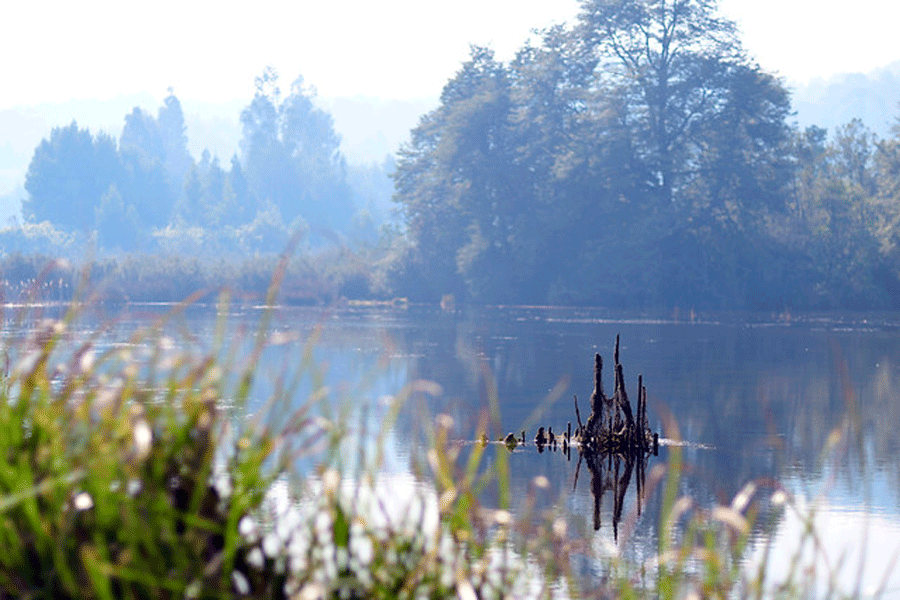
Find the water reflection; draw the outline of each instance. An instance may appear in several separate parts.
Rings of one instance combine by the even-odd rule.
[[[692,322],[630,317],[597,310],[510,308],[453,313],[412,306],[407,311],[377,310],[279,309],[271,326],[297,340],[266,351],[254,383],[252,412],[276,391],[280,374],[302,363],[308,347],[313,365],[295,385],[298,404],[325,385],[335,406],[348,402],[355,408],[347,427],[371,444],[395,397],[406,401],[384,440],[386,471],[408,473],[410,462],[421,459],[437,414],[451,415],[458,439],[476,440],[481,422],[488,422],[487,436],[496,441],[511,431],[534,433],[540,423],[564,424],[572,420],[572,394],[587,397],[593,385],[589,360],[597,352],[610,355],[616,334],[620,334],[629,374],[642,374],[649,393],[648,427],[684,444],[663,446],[654,462],[664,466],[677,451],[684,466],[677,490],[700,507],[729,502],[748,481],[777,481],[799,497],[820,497],[827,535],[822,540],[833,557],[862,543],[857,532],[870,530],[868,557],[893,554],[900,542],[900,461],[900,428],[895,427],[900,386],[900,318],[892,314],[864,320],[852,315],[829,315],[788,322],[751,315],[717,315]],[[644,490],[647,462],[613,457],[564,461],[559,452],[515,452],[508,456],[513,500],[527,497],[536,477],[545,477],[550,491],[536,496],[537,509],[565,515],[570,529],[637,561],[652,555],[659,546],[658,516],[663,502],[658,489]],[[172,307],[130,306],[123,315],[87,317],[74,326],[85,337],[96,336],[101,346],[110,349]],[[187,308],[170,326],[178,338],[200,345],[213,343],[220,315],[214,307]],[[760,518],[750,536],[756,547],[787,553],[797,525],[788,514],[771,524]],[[226,339],[251,346],[261,308],[230,309]],[[23,336],[34,323],[15,319],[10,308],[4,322],[4,338]],[[497,501],[498,491],[488,488],[485,502]],[[434,382],[435,386],[409,386],[418,379]],[[622,535],[630,514],[637,525]],[[496,455],[485,453],[486,467],[496,463]],[[503,445],[491,444],[491,452],[507,452]],[[891,580],[895,596],[900,595],[896,577]],[[584,567],[591,577],[600,566]]]
[[[699,507],[730,503],[747,482],[775,482],[800,495],[816,495],[822,487],[832,503],[863,516],[877,510],[880,519],[900,524],[900,468],[895,458],[900,447],[900,430],[894,426],[900,389],[900,319],[893,315],[863,322],[851,315],[832,315],[785,322],[744,315],[709,318],[692,323],[661,319],[621,319],[600,311],[564,309],[489,309],[452,318],[436,314],[424,336],[405,339],[424,351],[410,368],[411,375],[435,380],[444,388],[444,395],[430,404],[432,410],[452,414],[461,435],[477,431],[479,416],[490,411],[491,390],[495,390],[501,413],[492,435],[549,422],[559,423],[571,418],[571,402],[557,400],[590,391],[590,372],[583,364],[594,352],[610,353],[610,341],[620,332],[630,373],[643,373],[650,400],[650,425],[679,443],[662,447],[659,464],[669,464],[671,452],[679,451],[683,468],[677,491]],[[572,493],[575,466],[552,464],[531,453],[528,460],[514,456],[511,473],[513,487],[525,493],[535,476],[548,476],[557,499],[547,498],[543,508],[564,512],[577,531],[583,518],[589,518],[582,531],[593,530],[594,522],[613,523],[616,515],[635,515],[637,525],[624,541],[617,527],[597,531],[598,541],[617,547],[619,553],[641,560],[658,549],[661,493],[617,495],[612,484],[628,471],[627,465],[606,465],[601,481],[605,496],[581,486]],[[751,536],[757,546],[768,544],[784,517],[774,523],[758,518]],[[823,539],[834,555],[859,541],[843,528]],[[663,412],[673,415],[675,420],[664,425]],[[844,492],[835,498],[836,486],[827,482],[838,482]]]
[[[602,524],[601,511],[603,497],[607,491],[611,491],[613,498],[612,523],[614,540],[618,542],[618,527],[622,517],[622,512],[625,505],[625,496],[631,482],[632,475],[636,470],[635,481],[635,498],[637,515],[640,516],[646,469],[649,455],[621,454],[606,454],[598,452],[579,452],[578,464],[576,468],[574,488],[577,489],[578,474],[583,461],[590,473],[590,486],[593,499],[593,530],[598,531]]]

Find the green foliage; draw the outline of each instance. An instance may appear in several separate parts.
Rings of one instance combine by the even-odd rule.
[[[673,204],[680,204],[677,191],[696,150],[691,147],[698,127],[716,117],[722,110],[720,99],[727,94],[730,75],[729,68],[744,63],[733,23],[717,16],[715,3],[707,0],[687,0],[638,2],[631,0],[591,0],[585,2],[580,24],[585,42],[599,58],[599,84],[611,87],[623,102],[630,117],[628,126],[637,151],[649,172],[650,201],[656,210],[668,211]]]
[[[95,218],[100,243],[109,248],[119,248],[127,251],[135,249],[139,239],[138,233],[139,221],[135,207],[130,204],[126,206],[116,186],[112,184],[101,199],[100,203],[95,212]]]
[[[0,350],[9,363],[0,386],[0,598],[303,598],[519,598],[523,597],[708,598],[802,598],[819,591],[815,566],[820,551],[814,516],[777,484],[751,481],[728,504],[703,507],[680,493],[683,449],[672,445],[668,464],[655,466],[644,489],[662,494],[658,553],[633,562],[618,556],[596,556],[589,533],[572,532],[556,509],[536,514],[534,498],[526,497],[512,514],[508,459],[501,445],[490,467],[485,444],[468,446],[465,461],[452,420],[443,414],[425,426],[431,438],[413,485],[381,471],[385,440],[403,403],[414,393],[441,394],[435,383],[415,380],[399,391],[375,431],[350,398],[331,399],[313,356],[317,335],[302,340],[270,324],[271,314],[264,313],[247,349],[223,320],[216,325],[214,348],[197,348],[186,338],[175,343],[166,335],[177,327],[181,305],[171,315],[115,344],[101,344],[99,332],[86,340],[69,337],[80,315],[73,308],[64,318],[43,320],[23,309],[12,331],[26,331],[23,337],[6,336]],[[251,418],[245,409],[266,348],[287,341],[297,345],[296,373],[281,373],[276,391]],[[759,539],[774,539],[770,529],[786,512],[805,525],[783,581],[770,578],[771,547]],[[834,448],[858,438],[858,420],[850,416],[829,437]],[[315,383],[312,395],[304,401],[293,396],[294,382],[301,376]],[[488,374],[486,386],[492,420],[500,417],[496,383]],[[585,581],[574,566],[587,558],[603,576]],[[295,472],[296,458],[311,455],[316,465],[310,472]],[[498,507],[483,505],[487,489],[497,489]],[[549,486],[545,477],[537,477],[528,495]],[[678,428],[670,418],[665,437],[678,440]],[[286,262],[277,265],[275,283],[284,283]],[[841,590],[829,584],[824,597],[840,597]],[[350,441],[348,432],[358,426],[362,438]],[[55,264],[36,277],[57,276]],[[274,302],[277,287],[272,285],[264,302]],[[474,437],[488,429],[486,415]],[[23,262],[17,267],[24,274],[34,266]],[[811,568],[805,549],[814,548]],[[223,298],[219,313],[229,313]]]
[[[248,356],[237,351],[240,341],[226,335],[227,322],[219,322],[216,337],[219,348],[196,351],[186,339],[175,345],[163,334],[174,314],[107,351],[99,351],[95,336],[84,342],[69,339],[70,326],[79,316],[72,311],[62,320],[37,320],[25,339],[6,339],[2,352],[13,364],[0,385],[0,441],[4,449],[0,476],[0,598],[200,598],[227,597],[279,598],[316,593],[318,597],[456,597],[462,593],[497,598],[515,595],[514,569],[487,550],[495,536],[468,520],[478,501],[474,490],[453,483],[452,453],[445,433],[437,442],[434,467],[442,485],[434,491],[410,489],[405,510],[393,490],[377,482],[378,457],[350,489],[343,481],[344,426],[309,412],[318,393],[299,405],[283,385],[251,421],[244,410],[262,351],[271,341],[267,315],[263,317]],[[317,439],[327,440],[320,470],[307,476],[293,471],[294,462]],[[320,382],[307,345],[298,367]],[[386,510],[385,492],[390,494],[393,513]],[[22,326],[33,317],[21,312]]]
[[[813,127],[797,134],[795,143],[800,161],[795,177],[794,201],[789,212],[795,237],[794,244],[800,247],[809,262],[803,274],[811,302],[820,306],[862,308],[894,305],[893,292],[897,286],[900,272],[890,252],[891,220],[896,211],[898,197],[891,191],[895,187],[890,174],[891,152],[895,142],[891,140],[880,141],[857,120],[839,128],[830,140],[824,130]]]
[[[896,307],[899,287],[896,141],[880,141],[858,121],[839,129],[829,142],[823,130],[797,131],[790,125],[790,97],[782,82],[756,65],[743,51],[733,23],[719,16],[715,1],[588,0],[574,26],[546,29],[539,45],[523,47],[509,64],[498,63],[489,50],[477,47],[444,89],[439,107],[423,117],[401,154],[394,176],[397,200],[407,227],[405,244],[395,246],[392,283],[400,294],[436,301],[443,293],[479,303],[553,303],[616,306],[696,306],[765,309],[792,307]]]
[[[137,107],[126,118],[118,148],[115,141],[104,133],[94,136],[87,130],[78,129],[76,122],[65,128],[55,128],[48,139],[37,146],[26,177],[26,189],[29,194],[22,207],[27,221],[36,222],[47,220],[63,230],[87,235],[97,229],[100,243],[112,248],[132,249],[138,245],[148,228],[165,226],[170,220],[175,199],[180,193],[185,174],[178,172],[187,148],[173,146],[170,132],[155,119]],[[180,109],[174,96],[169,96],[159,115],[177,129],[177,114],[174,118],[168,113]],[[111,227],[117,218],[123,218],[124,230],[116,232]]]
[[[127,116],[119,142],[119,154],[128,172],[127,183],[124,193],[127,202],[133,205],[142,228],[163,227],[170,222],[176,203],[183,198],[185,178],[192,162],[187,150],[187,141],[180,103],[171,92],[159,109],[157,119],[137,107]]]
[[[70,259],[130,251],[198,256],[205,260],[277,254],[297,236],[312,250],[360,246],[370,259],[367,275],[353,274],[317,292],[301,285],[305,298],[373,293],[435,302],[445,294],[476,303],[551,303],[638,307],[672,306],[777,310],[792,308],[897,308],[900,297],[900,133],[881,140],[856,119],[829,135],[818,127],[801,132],[791,125],[790,97],[782,81],[759,67],[742,49],[734,24],[718,15],[716,0],[584,0],[577,23],[546,29],[538,42],[525,45],[508,64],[497,60],[489,48],[476,47],[443,89],[438,108],[423,116],[393,164],[347,169],[331,116],[316,105],[315,91],[299,77],[283,95],[276,72],[269,67],[257,80],[255,96],[241,113],[241,152],[226,165],[206,151],[197,162],[189,154],[181,104],[171,91],[155,116],[136,107],[126,118],[120,141],[71,126],[56,129],[37,147],[26,178],[25,225],[0,232],[0,242],[7,251],[47,253]],[[384,204],[390,171],[402,226],[383,229],[391,219]]]
[[[222,231],[228,226],[239,226],[246,223],[248,212],[252,207],[248,205],[248,194],[239,163],[235,157],[231,164],[231,173],[223,170],[217,156],[211,158],[208,151],[204,151],[200,163],[192,164],[185,178],[182,198],[175,206],[172,223],[177,225],[204,228],[214,232]],[[236,193],[233,183],[239,187]]]
[[[395,180],[411,243],[408,257],[427,278],[435,293],[453,293],[480,302],[566,302],[599,304],[746,303],[754,294],[745,273],[763,268],[768,257],[755,255],[752,249],[764,246],[764,216],[784,206],[790,181],[788,96],[780,83],[744,58],[730,23],[717,17],[712,4],[693,0],[670,3],[587,1],[577,27],[546,30],[541,47],[525,46],[509,65],[498,64],[488,50],[477,48],[443,92],[440,106],[422,120],[401,156]],[[710,280],[701,286],[695,272]],[[732,252],[735,235],[741,250]],[[710,248],[698,256],[696,247]]]
[[[188,141],[182,108],[180,102],[170,87],[168,96],[164,99],[163,104],[158,110],[157,122],[162,144],[162,153],[164,169],[169,186],[175,193],[176,200],[181,197],[183,183],[187,172],[193,162],[187,148]]]
[[[27,226],[46,221],[57,230],[95,242],[92,251],[103,254],[137,250],[145,252],[181,250],[194,253],[190,241],[201,237],[215,241],[205,253],[279,253],[293,234],[302,230],[313,232],[308,241],[317,246],[329,246],[349,235],[371,245],[377,240],[379,226],[390,218],[384,208],[386,167],[374,166],[351,187],[331,116],[314,104],[314,91],[297,78],[288,97],[281,98],[275,73],[271,69],[259,78],[255,97],[242,113],[241,157],[235,154],[226,168],[206,150],[197,162],[188,154],[186,129],[180,103],[171,90],[155,116],[136,106],[126,117],[119,143],[105,134],[93,135],[73,122],[69,127],[57,128],[36,148],[26,179],[27,198],[22,203]],[[371,193],[362,188],[371,182],[380,188]],[[26,245],[14,249],[29,252]]]
[[[114,140],[103,134],[93,137],[87,129],[79,129],[74,121],[67,127],[57,127],[52,130],[49,140],[45,139],[36,148],[26,176],[25,188],[29,194],[23,205],[24,217],[31,222],[49,221],[66,230],[85,233],[93,229],[95,212],[101,198],[110,186],[122,180],[122,172]]]
[[[279,582],[243,568],[248,545],[235,534],[237,520],[259,506],[274,477],[283,470],[273,452],[274,447],[293,444],[281,431],[249,430],[240,424],[230,437],[225,431],[230,419],[219,404],[225,394],[240,406],[246,399],[246,390],[227,388],[224,368],[214,357],[172,350],[163,338],[144,331],[128,341],[133,351],[98,352],[92,340],[71,350],[65,343],[70,314],[64,321],[41,321],[24,340],[3,349],[15,365],[4,381],[0,418],[4,468],[0,470],[0,535],[4,540],[0,561],[0,588],[4,597],[93,598],[207,597],[229,595],[242,577],[257,594],[275,588]],[[252,360],[245,368],[252,374]]]
[[[353,213],[344,160],[339,150],[340,138],[334,131],[332,116],[313,105],[314,91],[305,86],[301,76],[291,86],[290,94],[282,99],[277,74],[270,66],[256,81],[256,92],[252,102],[242,111],[241,120],[243,132],[241,141],[242,163],[248,183],[262,205],[275,205],[287,223],[299,217],[325,230],[346,231]]]

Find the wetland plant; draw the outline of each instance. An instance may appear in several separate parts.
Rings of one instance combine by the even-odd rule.
[[[27,328],[23,311],[16,320],[24,336],[4,335],[1,351],[7,365],[0,394],[0,598],[487,598],[552,597],[659,598],[808,597],[809,581],[799,562],[787,581],[771,582],[766,578],[767,552],[747,569],[752,525],[763,513],[774,519],[781,505],[793,505],[785,490],[774,488],[774,504],[760,485],[750,484],[728,505],[702,509],[676,491],[682,466],[680,448],[671,448],[668,466],[654,466],[643,492],[663,494],[658,554],[637,564],[616,556],[595,556],[588,532],[572,532],[560,513],[535,514],[529,500],[515,517],[509,510],[509,467],[501,451],[492,469],[484,468],[485,445],[473,444],[465,462],[451,440],[452,420],[441,415],[435,420],[425,468],[413,486],[379,473],[380,450],[352,472],[342,467],[347,412],[330,419],[314,405],[327,395],[323,388],[298,405],[292,395],[291,374],[252,419],[244,410],[264,347],[276,341],[264,314],[247,356],[227,344],[224,323],[211,349],[198,350],[165,337],[162,321],[103,351],[95,336],[85,341],[69,338],[78,310],[72,309],[61,319],[36,320]],[[600,575],[587,582],[572,566],[584,556],[598,565]],[[399,393],[382,427],[387,430],[405,398],[419,383]],[[496,486],[501,505],[487,509],[480,503],[487,486]],[[311,357],[315,336],[308,340],[299,369],[316,370]],[[312,454],[316,467],[309,473],[297,473],[296,458]],[[547,486],[546,478],[537,477],[530,493]],[[817,535],[811,524],[801,546]],[[666,433],[678,430],[670,418]]]
[[[0,393],[0,598],[57,598],[510,597],[517,588],[496,521],[483,526],[467,513],[477,503],[473,472],[459,479],[446,436],[447,422],[442,422],[432,463],[438,486],[411,489],[401,503],[378,478],[375,457],[360,476],[341,471],[346,424],[316,412],[323,389],[298,405],[289,392],[297,375],[287,375],[254,418],[244,411],[263,349],[273,341],[265,315],[247,357],[228,344],[223,322],[213,348],[204,350],[166,337],[164,320],[102,350],[98,333],[84,341],[70,335],[79,309],[70,309],[63,318],[42,319],[22,307],[4,334],[2,355],[8,359]],[[297,473],[297,458],[314,453],[317,466],[311,473]],[[298,369],[314,371],[308,346]]]

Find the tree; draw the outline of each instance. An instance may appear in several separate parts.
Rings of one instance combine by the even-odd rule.
[[[153,116],[146,113],[138,107],[134,107],[131,113],[126,116],[119,142],[119,151],[124,155],[133,155],[140,161],[149,166],[164,164],[166,154],[163,140],[159,126]]]
[[[193,163],[187,147],[186,128],[181,104],[170,87],[169,93],[158,110],[156,118],[137,107],[126,117],[118,148],[131,180],[122,187],[123,198],[137,209],[141,223],[146,227],[165,227],[170,221],[176,202],[180,200],[183,205],[185,180]]]
[[[241,113],[242,137],[240,143],[241,157],[248,182],[260,201],[280,204],[283,199],[283,179],[289,167],[289,161],[280,139],[280,128],[277,104],[280,100],[280,90],[277,85],[277,74],[270,66],[255,80],[256,90],[253,100]]]
[[[397,255],[403,264],[396,268],[402,281],[414,284],[415,288],[404,287],[404,292],[418,299],[434,300],[444,294],[451,293],[463,297],[465,289],[457,269],[456,256],[458,249],[465,243],[466,225],[463,213],[457,207],[453,198],[452,182],[442,174],[442,165],[436,154],[441,134],[438,110],[421,117],[418,126],[411,131],[410,142],[399,149],[397,167],[393,175],[396,201],[400,204],[400,211],[406,226],[406,237],[408,242]]]
[[[251,193],[249,185],[237,154],[234,154],[230,162],[230,168],[228,172],[228,182],[234,198],[234,210],[227,224],[233,225],[237,225],[248,222],[252,217],[256,209],[257,203],[255,198]]]
[[[784,255],[788,250],[775,244],[768,230],[768,219],[785,212],[790,196],[794,167],[792,156],[792,133],[787,121],[790,110],[789,95],[777,79],[751,65],[731,64],[723,69],[717,109],[696,122],[685,142],[690,161],[682,171],[674,223],[661,241],[664,253],[660,264],[664,272],[679,279],[681,289],[725,307],[738,302],[766,307],[781,305],[785,299],[773,282],[782,279],[788,266],[776,261],[776,255]],[[694,299],[683,297],[682,303]]]
[[[122,180],[122,171],[114,139],[100,132],[95,138],[87,129],[79,129],[74,120],[69,126],[53,128],[49,139],[44,139],[36,148],[26,174],[25,188],[29,195],[23,202],[23,213],[26,219],[33,222],[48,220],[57,226],[69,231],[87,232],[93,229],[95,222],[95,210],[111,184],[115,184]]]
[[[197,164],[193,164],[186,177],[184,187],[184,194],[176,207],[175,214],[176,220],[182,224],[191,225],[199,224],[202,220],[203,184],[203,172]]]
[[[887,304],[886,290],[896,287],[896,275],[891,275],[886,259],[889,253],[884,226],[887,220],[884,208],[889,205],[881,200],[881,181],[891,181],[891,176],[881,179],[882,169],[890,173],[889,145],[878,142],[874,135],[857,120],[836,129],[831,140],[824,129],[812,127],[796,135],[798,164],[794,187],[794,207],[797,234],[809,263],[806,285],[809,300],[826,307],[861,307]]]
[[[613,90],[595,86],[598,57],[574,32],[556,26],[544,32],[540,46],[525,46],[511,63],[514,112],[512,121],[520,205],[516,218],[515,253],[520,261],[516,274],[520,290],[534,301],[562,303],[590,302],[602,297],[608,303],[640,280],[643,269],[635,268],[646,254],[639,248],[643,217],[635,208],[647,193],[641,187],[645,179],[631,140],[625,106]]]
[[[241,114],[242,132],[241,146],[242,166],[251,192],[263,205],[270,203],[276,206],[283,218],[290,222],[298,219],[308,221],[311,227],[323,230],[344,230],[350,225],[353,212],[343,156],[339,150],[340,139],[334,131],[331,116],[314,106],[314,91],[304,86],[302,78],[295,80],[288,96],[282,100],[277,73],[268,67],[256,81],[256,92],[254,98]]]
[[[559,26],[545,31],[540,45],[526,45],[508,66],[495,61],[490,50],[477,48],[443,90],[440,106],[421,121],[401,157],[395,180],[410,243],[410,255],[434,284],[448,291],[461,284],[470,298],[486,301],[694,304],[744,303],[758,295],[752,286],[768,279],[767,226],[772,214],[782,210],[789,196],[792,173],[789,98],[781,82],[745,59],[731,23],[715,16],[715,4],[701,0],[592,0],[584,2],[581,22],[571,31]]]
[[[163,101],[163,105],[159,108],[157,118],[158,127],[162,145],[163,164],[168,184],[173,192],[174,198],[178,199],[183,192],[185,178],[193,162],[187,146],[188,140],[182,107],[173,90],[169,88],[169,94]]]
[[[443,89],[440,106],[424,118],[413,132],[411,144],[402,150],[395,177],[396,198],[402,205],[413,242],[413,250],[424,271],[434,273],[435,293],[461,293],[460,282],[466,281],[467,292],[489,302],[508,294],[516,279],[508,269],[515,261],[510,244],[518,205],[509,123],[512,108],[508,73],[503,65],[495,60],[490,49],[473,47],[470,58]]]
[[[218,229],[224,226],[236,209],[234,198],[226,173],[221,167],[218,157],[214,157],[206,169],[203,183],[200,203],[204,217],[204,225],[211,228]]]
[[[119,152],[124,171],[124,177],[119,186],[123,201],[135,210],[141,228],[164,227],[169,223],[177,194],[171,185],[165,169],[167,149],[162,132],[156,119],[136,106],[126,118],[119,144]]]
[[[892,127],[890,137],[877,143],[877,149],[874,159],[874,168],[880,219],[878,233],[881,250],[888,262],[887,269],[895,282],[900,279],[900,117],[898,117]],[[897,286],[896,282],[891,286]]]
[[[116,186],[112,184],[104,195],[95,211],[95,219],[100,245],[109,249],[116,248],[127,251],[138,249],[140,243],[139,228],[139,218],[133,205],[126,205]]]
[[[846,124],[837,128],[835,132],[835,160],[836,174],[840,177],[849,185],[859,187],[861,193],[872,196],[875,192],[876,184],[874,177],[873,166],[874,156],[877,145],[877,138],[873,132],[864,125],[860,119],[855,118]]]
[[[598,83],[618,90],[627,104],[634,140],[638,142],[652,178],[647,182],[654,191],[656,210],[668,210],[678,200],[679,180],[691,161],[688,142],[697,125],[718,111],[728,88],[724,83],[728,65],[743,63],[743,53],[732,22],[716,16],[714,0],[583,0],[580,26],[585,43],[594,48],[599,58]]]
[[[627,134],[637,163],[631,170],[632,175],[646,177],[631,186],[643,207],[634,206],[645,221],[640,230],[645,248],[655,248],[658,253],[645,256],[652,281],[666,282],[652,290],[654,303],[733,305],[757,301],[759,286],[772,275],[766,219],[788,206],[792,174],[789,95],[779,80],[761,70],[745,56],[732,22],[718,16],[713,0],[585,0],[579,26],[584,41],[599,57],[594,88],[602,94],[598,101],[624,113],[622,133]]]
[[[793,185],[792,202],[793,200],[792,213],[796,220],[792,223],[794,230],[801,230],[808,229],[815,201],[816,187],[819,181],[828,176],[827,141],[828,133],[826,129],[815,126],[810,126],[802,131],[795,132],[792,155],[796,157],[797,163]]]
[[[301,201],[292,206],[281,205],[282,214],[289,220],[301,215],[307,222],[320,228],[338,231],[348,231],[355,211],[350,201],[351,194],[347,179],[346,162],[340,150],[341,137],[335,132],[332,116],[314,105],[315,90],[304,85],[303,77],[299,77],[291,84],[291,93],[280,106],[281,126],[281,139],[290,158]]]

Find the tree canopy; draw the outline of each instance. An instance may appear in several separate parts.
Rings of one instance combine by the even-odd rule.
[[[225,163],[205,150],[198,160],[191,156],[181,103],[171,90],[155,115],[137,106],[127,115],[118,141],[103,132],[95,135],[75,124],[56,128],[35,150],[26,179],[27,193],[22,210],[28,223],[48,222],[50,226],[94,240],[103,250],[196,252],[198,247],[216,257],[224,253],[271,252],[273,247],[283,250],[293,234],[307,232],[307,243],[325,245],[362,231],[361,222],[373,229],[371,206],[353,203],[364,194],[351,189],[348,172],[331,116],[316,106],[314,91],[297,78],[286,98],[281,96],[276,72],[268,68],[256,81],[256,94],[240,115],[243,131],[241,151]]]
[[[763,70],[743,49],[734,24],[719,15],[715,0],[582,0],[578,21],[548,28],[504,63],[487,47],[476,46],[443,88],[438,105],[422,117],[392,163],[347,167],[331,115],[318,106],[314,89],[298,77],[283,95],[276,71],[267,68],[256,80],[255,94],[241,113],[240,151],[226,161],[205,151],[198,159],[189,155],[182,106],[171,91],[155,115],[138,107],[128,114],[119,140],[71,125],[57,128],[36,149],[28,171],[23,212],[30,229],[72,246],[79,235],[91,236],[102,248],[178,252],[220,257],[282,251],[295,234],[305,234],[308,248],[342,244],[352,235],[369,245],[368,290],[434,302],[446,293],[470,302],[584,304],[618,307],[705,307],[780,310],[796,307],[896,308],[900,301],[900,123],[882,140],[857,119],[829,132],[816,126],[801,130],[793,121],[790,95],[780,78]],[[388,217],[375,200],[391,190],[402,224],[378,231]]]
[[[353,213],[344,158],[339,149],[341,139],[334,130],[332,117],[313,103],[315,91],[305,86],[301,76],[294,81],[287,96],[282,99],[277,73],[269,67],[257,80],[254,98],[241,114],[242,138],[240,143],[243,167],[248,181],[260,202],[276,208],[287,224],[300,219],[322,230],[346,230]]]
[[[484,301],[632,303],[691,302],[702,296],[729,298],[748,295],[755,281],[749,275],[769,260],[763,238],[766,215],[785,209],[791,177],[789,96],[780,81],[746,58],[732,23],[716,15],[714,3],[703,0],[591,0],[583,2],[579,20],[572,28],[556,27],[544,32],[541,45],[524,47],[509,64],[497,63],[489,49],[474,47],[469,59],[443,89],[440,106],[422,119],[398,163],[396,197],[408,222],[409,254],[434,289]],[[746,289],[721,289],[722,283]]]
[[[23,212],[26,219],[38,221],[48,220],[66,229],[84,231],[93,229],[95,207],[111,185],[115,185],[123,179],[123,171],[118,157],[115,140],[107,135],[101,134],[95,137],[86,129],[81,129],[74,120],[69,126],[53,128],[49,139],[42,140],[36,149],[26,174],[25,188],[29,195],[23,203]]]

